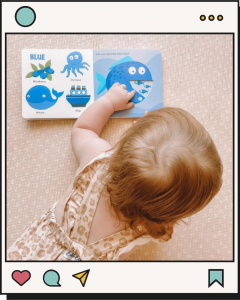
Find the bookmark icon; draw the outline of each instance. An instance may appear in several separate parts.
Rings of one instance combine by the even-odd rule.
[[[85,286],[88,275],[89,275],[90,269],[83,271],[79,273],[73,274],[72,276],[80,280],[81,283],[83,287]]]
[[[224,270],[222,269],[209,269],[208,272],[208,287],[209,287],[216,282],[223,287],[224,287]]]

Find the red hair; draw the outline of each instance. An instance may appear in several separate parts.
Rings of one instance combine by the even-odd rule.
[[[119,219],[124,219],[132,229],[138,230],[142,228],[142,234],[148,234],[153,237],[164,240],[170,239],[173,231],[173,226],[176,222],[193,214],[204,208],[220,190],[222,183],[222,163],[216,148],[209,134],[199,122],[189,113],[179,108],[167,107],[150,112],[126,131],[118,142],[110,151],[115,150],[111,156],[104,159],[107,167],[103,175],[105,185],[110,196],[110,203]]]

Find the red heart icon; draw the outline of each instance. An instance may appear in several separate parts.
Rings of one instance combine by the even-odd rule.
[[[31,277],[31,273],[29,271],[25,270],[22,271],[22,272],[18,270],[14,270],[16,271],[13,271],[12,276],[13,280],[15,281],[21,286],[27,282]]]

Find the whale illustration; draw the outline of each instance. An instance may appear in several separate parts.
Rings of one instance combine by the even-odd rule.
[[[150,71],[147,66],[140,62],[135,61],[134,62],[130,56],[126,56],[115,63],[109,68],[111,70],[105,79],[101,74],[96,72],[96,76],[98,81],[99,81],[99,85],[97,89],[97,95],[104,91],[105,89],[109,90],[114,83],[118,82],[121,84],[125,84],[128,92],[134,90],[136,91],[135,95],[131,101],[135,103],[141,102],[146,98],[137,91],[137,90],[132,87],[131,81],[136,83],[137,81],[139,86],[145,81],[152,81],[152,76]]]
[[[59,94],[56,90],[52,89],[52,94],[57,97],[54,100],[51,95],[50,91],[46,86],[40,85],[38,85],[33,87],[27,92],[26,97],[26,99],[28,103],[31,107],[35,109],[42,110],[47,109],[54,105],[57,102],[58,98],[62,96],[64,92],[59,92]]]

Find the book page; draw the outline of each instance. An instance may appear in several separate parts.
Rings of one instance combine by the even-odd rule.
[[[93,63],[92,50],[84,49],[80,50],[68,49],[24,49],[22,52],[22,114],[25,119],[43,119],[66,118],[78,118],[81,113],[90,105],[94,102],[93,87]]]
[[[114,112],[111,117],[139,117],[143,116],[145,111],[155,110],[163,107],[162,82],[162,75],[161,54],[158,50],[138,49],[127,49],[123,50],[119,49],[104,50],[100,49],[101,50],[93,50],[94,74],[94,95],[96,100],[107,92],[115,82],[118,82],[126,85],[128,92],[134,90],[137,92],[131,101],[135,103],[135,106],[131,109]]]

